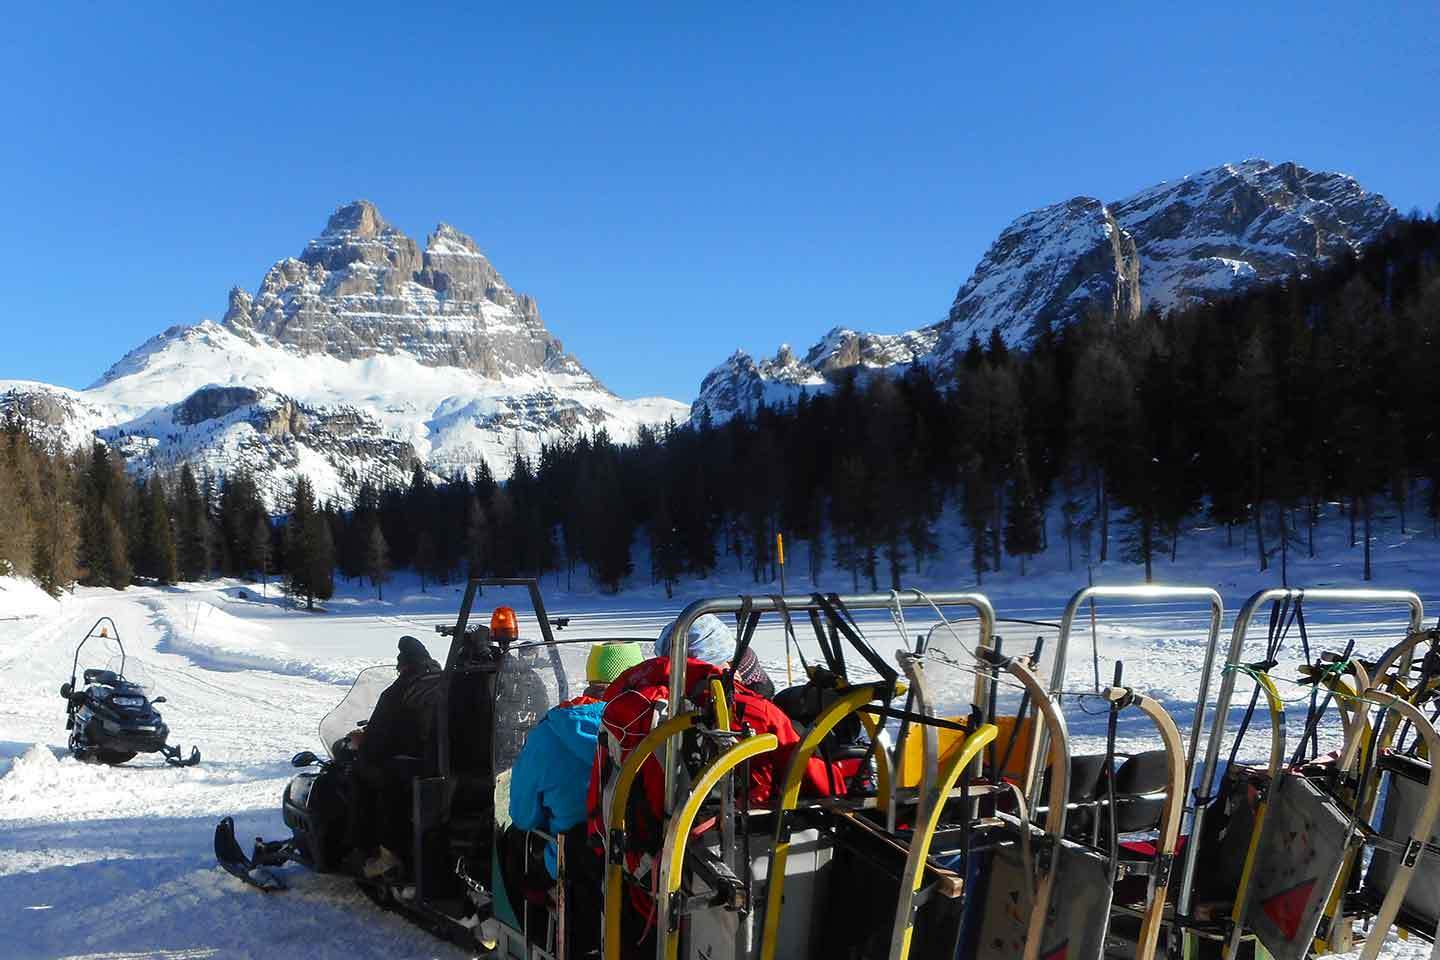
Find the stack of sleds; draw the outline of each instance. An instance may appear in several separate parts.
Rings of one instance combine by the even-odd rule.
[[[1247,601],[1221,659],[1222,599],[1206,588],[1087,588],[1073,597],[1052,637],[1011,656],[990,601],[976,593],[724,598],[696,602],[682,611],[672,633],[667,692],[644,707],[643,724],[608,742],[593,836],[602,844],[603,960],[638,957],[755,960],[987,960],[991,958],[1310,957],[1360,949],[1373,958],[1392,929],[1433,940],[1440,913],[1440,850],[1432,840],[1440,799],[1429,765],[1439,746],[1428,706],[1440,688],[1440,631],[1422,631],[1419,598],[1399,591],[1265,591]],[[472,581],[450,640],[435,758],[415,762],[412,830],[403,873],[367,883],[373,898],[446,936],[519,960],[569,960],[582,954],[569,905],[590,881],[560,838],[532,835],[523,848],[558,842],[558,879],[546,891],[519,894],[507,879],[502,800],[507,767],[538,717],[578,688],[572,648],[555,639],[534,582],[510,582],[529,588],[542,641],[498,646],[466,624],[480,583]],[[1195,603],[1209,610],[1208,638],[1188,717],[1173,718],[1157,700],[1125,685],[1123,669],[1077,683],[1069,662],[1072,629],[1083,604],[1107,600],[1160,604]],[[300,773],[285,793],[285,816],[296,835],[242,854],[227,820],[217,832],[217,855],[236,873],[267,889],[281,880],[267,869],[291,860],[321,871],[339,868],[345,759],[335,750],[319,772]],[[1403,603],[1410,611],[1410,633],[1388,651],[1311,651],[1302,614],[1306,603]],[[801,674],[774,700],[793,724],[794,740],[748,717],[733,671],[766,616],[801,653]],[[733,667],[698,680],[685,652],[688,626],[703,614],[734,615],[739,639]],[[1272,629],[1262,657],[1246,644],[1252,621],[1269,609]],[[1241,680],[1255,687],[1249,710],[1231,711],[1231,698]],[[1271,738],[1262,763],[1244,764],[1264,728]],[[1223,769],[1220,761],[1235,720],[1241,721]],[[1320,752],[1338,724],[1336,749]]]

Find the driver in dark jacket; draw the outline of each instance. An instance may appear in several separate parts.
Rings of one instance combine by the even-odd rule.
[[[401,865],[400,860],[382,841],[405,836],[411,777],[417,773],[415,761],[424,761],[428,745],[432,743],[439,695],[440,667],[417,638],[406,635],[399,639],[397,660],[398,678],[382,693],[365,728],[351,733],[349,740],[357,755],[352,770],[349,835],[353,848],[365,857],[361,870],[366,877],[375,878]]]

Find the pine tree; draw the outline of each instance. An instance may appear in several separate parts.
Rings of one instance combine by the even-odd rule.
[[[422,530],[417,537],[416,546],[413,562],[415,570],[419,574],[421,591],[426,592],[426,578],[435,572],[437,561],[437,552],[432,538],[427,530]]]
[[[84,471],[80,495],[82,523],[81,532],[80,562],[85,584],[123,589],[130,582],[130,569],[123,525],[122,498],[114,464],[109,449],[98,441],[92,445],[90,456]]]
[[[36,580],[51,596],[58,596],[63,590],[68,589],[79,579],[81,572],[78,563],[81,547],[79,512],[72,498],[74,483],[68,464],[60,457],[47,457],[41,466],[39,492],[37,503],[33,569]]]
[[[292,509],[285,528],[285,559],[288,589],[292,597],[304,597],[308,609],[314,609],[314,599],[328,599],[333,593],[334,546],[328,517],[317,509],[309,480],[302,475],[296,479],[292,495]]]
[[[261,509],[254,512],[253,528],[250,540],[251,553],[247,563],[258,575],[262,583],[262,591],[268,580],[272,557],[272,530],[266,513]]]
[[[383,599],[383,584],[388,581],[390,574],[389,548],[379,522],[373,522],[370,527],[364,559],[365,574],[377,591],[377,599]]]
[[[179,579],[176,550],[169,512],[169,506],[161,478],[157,475],[144,482],[141,533],[138,543],[136,570],[140,575],[152,578],[165,585],[172,584]]]
[[[1026,459],[1022,450],[1017,456],[1007,503],[1007,512],[1005,532],[1005,549],[1013,556],[1019,556],[1021,563],[1020,573],[1024,577],[1026,558],[1038,554],[1041,550],[1041,517],[1036,496],[1033,489]]]
[[[0,575],[25,576],[31,574],[36,538],[34,502],[38,494],[38,478],[28,436],[19,428],[18,420],[8,419],[0,434]]]
[[[176,527],[176,553],[180,579],[187,581],[197,581],[208,575],[210,568],[208,518],[206,504],[189,463],[182,465],[175,505]]]
[[[673,597],[675,587],[678,583],[681,568],[679,543],[669,509],[667,499],[662,491],[648,525],[651,554],[652,577],[654,581],[662,583],[666,590],[667,599]]]

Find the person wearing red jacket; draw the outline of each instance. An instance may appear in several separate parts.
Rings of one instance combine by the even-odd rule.
[[[607,788],[627,755],[658,724],[668,699],[671,680],[669,658],[657,657],[640,663],[615,679],[605,691],[599,743],[589,787],[589,832],[592,845],[602,848],[609,836]],[[775,704],[737,680],[732,686],[731,729],[775,734],[778,749],[754,758],[749,765],[748,791],[738,791],[751,806],[765,806],[772,801],[800,738],[789,718]],[[632,888],[632,901],[641,915],[651,917],[654,904],[641,888],[653,886],[652,863],[663,841],[664,773],[660,757],[651,757],[642,765],[632,790],[627,815],[628,849],[626,855],[626,868],[643,886]],[[686,699],[703,712],[713,707],[710,680],[724,675],[722,668],[698,659],[688,659],[684,678]],[[835,783],[844,783],[838,770],[830,771],[824,761],[814,756],[808,762],[802,786],[803,796],[829,796],[833,773]]]

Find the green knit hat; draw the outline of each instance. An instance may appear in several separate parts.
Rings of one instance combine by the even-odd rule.
[[[587,682],[608,684],[625,671],[641,662],[644,658],[640,645],[634,642],[605,642],[593,646],[589,654],[586,670]]]

